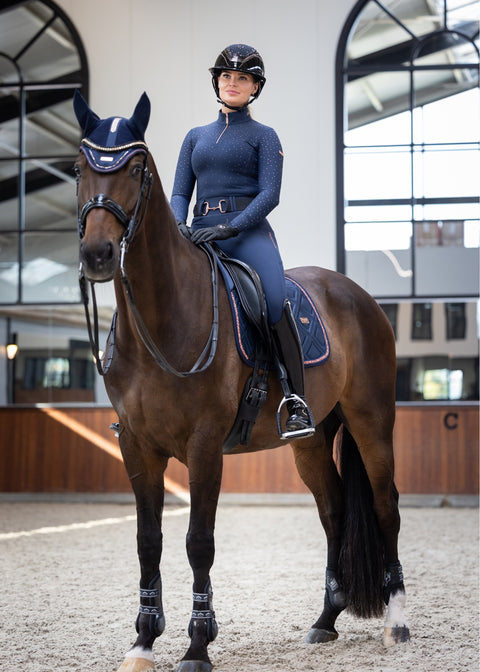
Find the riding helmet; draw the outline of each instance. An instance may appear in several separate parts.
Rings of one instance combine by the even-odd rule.
[[[257,50],[250,46],[243,44],[233,44],[225,48],[218,56],[213,67],[208,69],[212,75],[212,84],[218,98],[219,91],[217,78],[222,71],[231,70],[243,72],[252,75],[259,85],[257,91],[253,96],[252,100],[256,99],[260,94],[266,80],[264,72],[264,65],[263,60]]]

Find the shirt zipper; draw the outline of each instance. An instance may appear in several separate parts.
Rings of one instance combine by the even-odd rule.
[[[225,128],[223,129],[216,142],[217,145],[218,143],[225,132],[227,130],[229,122],[229,118],[228,113],[225,113],[226,121]]]

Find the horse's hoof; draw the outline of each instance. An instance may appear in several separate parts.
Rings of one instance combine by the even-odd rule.
[[[155,666],[154,662],[148,659],[144,658],[126,658],[123,663],[118,670],[118,672],[151,672],[155,670]]]
[[[197,660],[185,660],[181,662],[177,672],[212,672],[212,664],[208,662]]]
[[[338,637],[338,633],[334,630],[329,630],[316,628],[312,628],[307,635],[305,641],[307,643],[315,644],[316,643],[324,643],[336,640]]]
[[[385,647],[391,647],[399,644],[408,642],[410,639],[410,634],[408,626],[395,626],[393,627],[385,627],[383,637],[383,643]]]

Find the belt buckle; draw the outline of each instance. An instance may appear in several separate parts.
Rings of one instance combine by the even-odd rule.
[[[202,216],[207,215],[209,211],[219,210],[222,215],[227,213],[227,199],[220,199],[217,206],[211,207],[208,201],[203,201],[201,208],[201,212]],[[225,209],[222,208],[224,203]]]

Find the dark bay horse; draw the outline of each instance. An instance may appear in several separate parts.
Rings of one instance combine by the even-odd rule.
[[[119,444],[136,499],[138,522],[138,551],[140,566],[140,608],[136,623],[138,636],[120,669],[124,672],[141,672],[154,669],[152,646],[165,627],[159,567],[162,550],[162,513],[164,498],[164,472],[172,456],[188,467],[191,503],[186,549],[193,575],[193,608],[188,630],[191,643],[179,667],[179,672],[211,672],[207,646],[217,635],[210,577],[214,556],[214,525],[222,475],[222,447],[235,419],[241,394],[250,371],[237,354],[228,299],[220,277],[218,302],[212,289],[212,267],[208,255],[180,234],[150,153],[141,138],[148,124],[150,105],[144,93],[130,119],[114,118],[100,120],[78,94],[75,99],[75,112],[85,135],[77,162],[81,276],[92,283],[114,280],[117,305],[116,326],[104,359],[106,389],[118,417]],[[330,340],[331,354],[323,365],[306,370],[306,392],[316,423],[315,435],[291,443],[298,472],[313,494],[328,543],[323,611],[306,637],[311,644],[337,639],[336,619],[344,608],[361,617],[379,617],[387,604],[383,643],[388,646],[409,640],[409,632],[404,612],[405,592],[397,545],[400,524],[392,442],[395,411],[395,344],[391,326],[376,302],[361,288],[341,274],[314,267],[304,267],[287,272],[307,289],[323,319]],[[270,392],[253,431],[249,446],[238,446],[235,452],[252,452],[281,446],[275,415],[283,392],[274,374],[270,375]],[[91,140],[102,124],[125,129],[127,140],[133,132],[134,142],[101,146]],[[341,457],[334,461],[334,442],[336,435]],[[105,168],[105,161],[116,162],[114,168]]]

